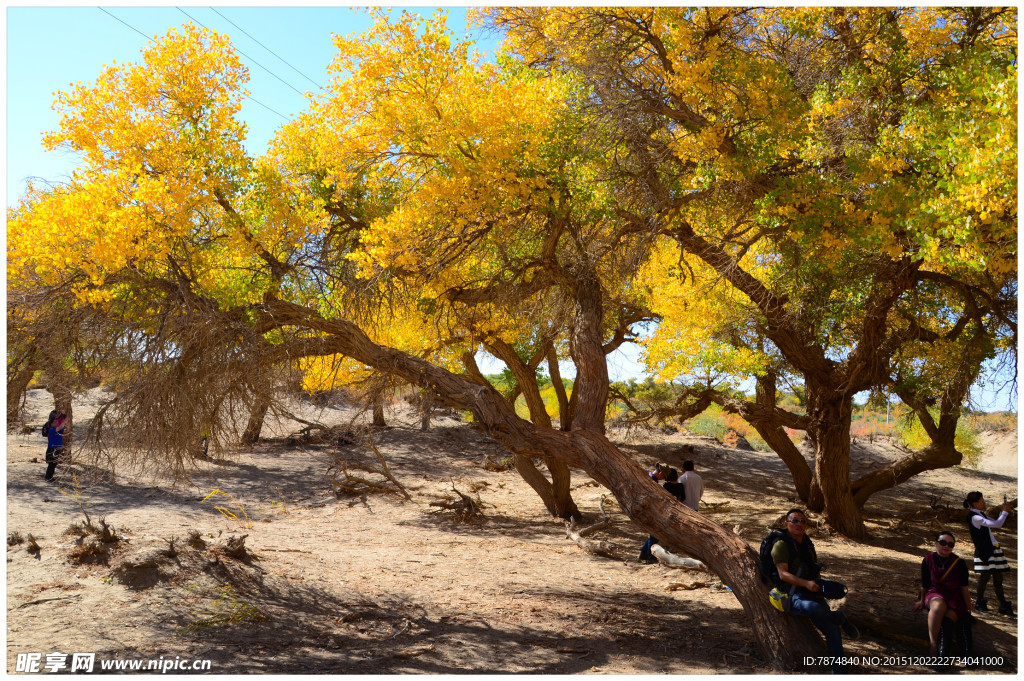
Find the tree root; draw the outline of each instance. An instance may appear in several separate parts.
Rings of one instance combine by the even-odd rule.
[[[706,565],[700,561],[695,559],[670,553],[662,546],[656,544],[651,547],[651,552],[658,560],[663,565],[674,568],[697,570],[707,570]]]
[[[483,503],[478,498],[474,499],[458,490],[455,485],[453,480],[450,478],[453,490],[459,499],[448,497],[441,501],[430,502],[430,506],[438,508],[434,513],[439,513],[445,511],[454,511],[457,520],[464,521],[475,519],[483,515],[482,510]]]
[[[603,519],[588,527],[577,529],[575,519],[571,519],[566,524],[566,537],[572,539],[576,544],[589,553],[610,557],[615,557],[616,546],[612,542],[602,541],[592,541],[584,538],[587,536],[612,525],[612,521],[603,507],[607,496],[601,496],[600,507]]]

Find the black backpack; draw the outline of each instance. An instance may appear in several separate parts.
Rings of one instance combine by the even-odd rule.
[[[42,427],[41,432],[42,437],[48,438],[48,432],[51,426],[54,419],[57,415],[57,413],[54,409],[50,414],[48,419]]]
[[[762,580],[765,584],[775,587],[780,582],[777,569],[771,555],[772,550],[777,541],[782,540],[787,541],[792,555],[799,555],[798,550],[793,541],[785,531],[777,529],[774,530],[762,540],[759,551],[760,567]]]
[[[674,482],[665,482],[662,486],[681,502],[685,502],[685,488],[682,483]]]
[[[48,419],[42,427],[41,432],[42,437],[47,438],[49,434],[49,430],[53,422],[60,413],[56,410],[52,410],[49,415]]]

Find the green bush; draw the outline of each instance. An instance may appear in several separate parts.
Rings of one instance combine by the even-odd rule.
[[[957,424],[956,433],[954,442],[957,449],[963,456],[962,466],[977,468],[983,453],[978,434],[969,419],[961,418]],[[923,449],[932,443],[915,412],[909,412],[906,418],[902,419],[897,426],[897,436],[901,444],[910,449],[916,451]],[[932,416],[937,420],[938,414],[936,409]]]
[[[722,409],[718,404],[713,404],[699,415],[685,422],[686,428],[695,434],[713,437],[721,442],[728,430]]]

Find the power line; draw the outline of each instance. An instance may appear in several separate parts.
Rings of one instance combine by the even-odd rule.
[[[127,27],[134,31],[148,40],[151,40],[152,38],[133,26],[127,22],[117,17],[108,11],[99,6],[99,9]],[[279,116],[286,121],[292,120],[291,119],[265,104],[254,98],[251,94],[246,97],[251,100],[255,103],[265,108],[269,111]],[[184,13],[191,19],[197,23],[205,28],[201,23],[191,17],[186,13],[178,7],[178,9]],[[303,93],[299,93],[300,95]]]
[[[286,60],[265,45],[232,21],[215,8],[210,6],[211,10],[240,31],[252,40],[276,57],[318,88],[322,86]]]
[[[108,11],[101,7],[97,7],[102,11],[127,27],[143,36],[146,39],[150,41],[151,37],[146,35],[131,25],[112,14]]]
[[[272,72],[254,59],[235,47],[235,50],[240,54],[251,61],[269,74],[277,79],[285,85],[301,96],[304,96],[304,93],[300,91],[289,83]],[[198,24],[204,28],[208,28],[179,7],[177,9]]]

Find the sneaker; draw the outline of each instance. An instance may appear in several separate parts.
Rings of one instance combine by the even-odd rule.
[[[1016,619],[1016,616],[1013,610],[1012,605],[1010,601],[1001,601],[998,610],[999,614],[1004,615],[1013,619]]]
[[[846,636],[850,640],[856,640],[860,637],[860,633],[857,627],[853,623],[846,619],[841,625],[841,627]]]
[[[975,604],[974,611],[979,614],[989,614],[989,610],[987,606],[987,599],[978,599]]]

